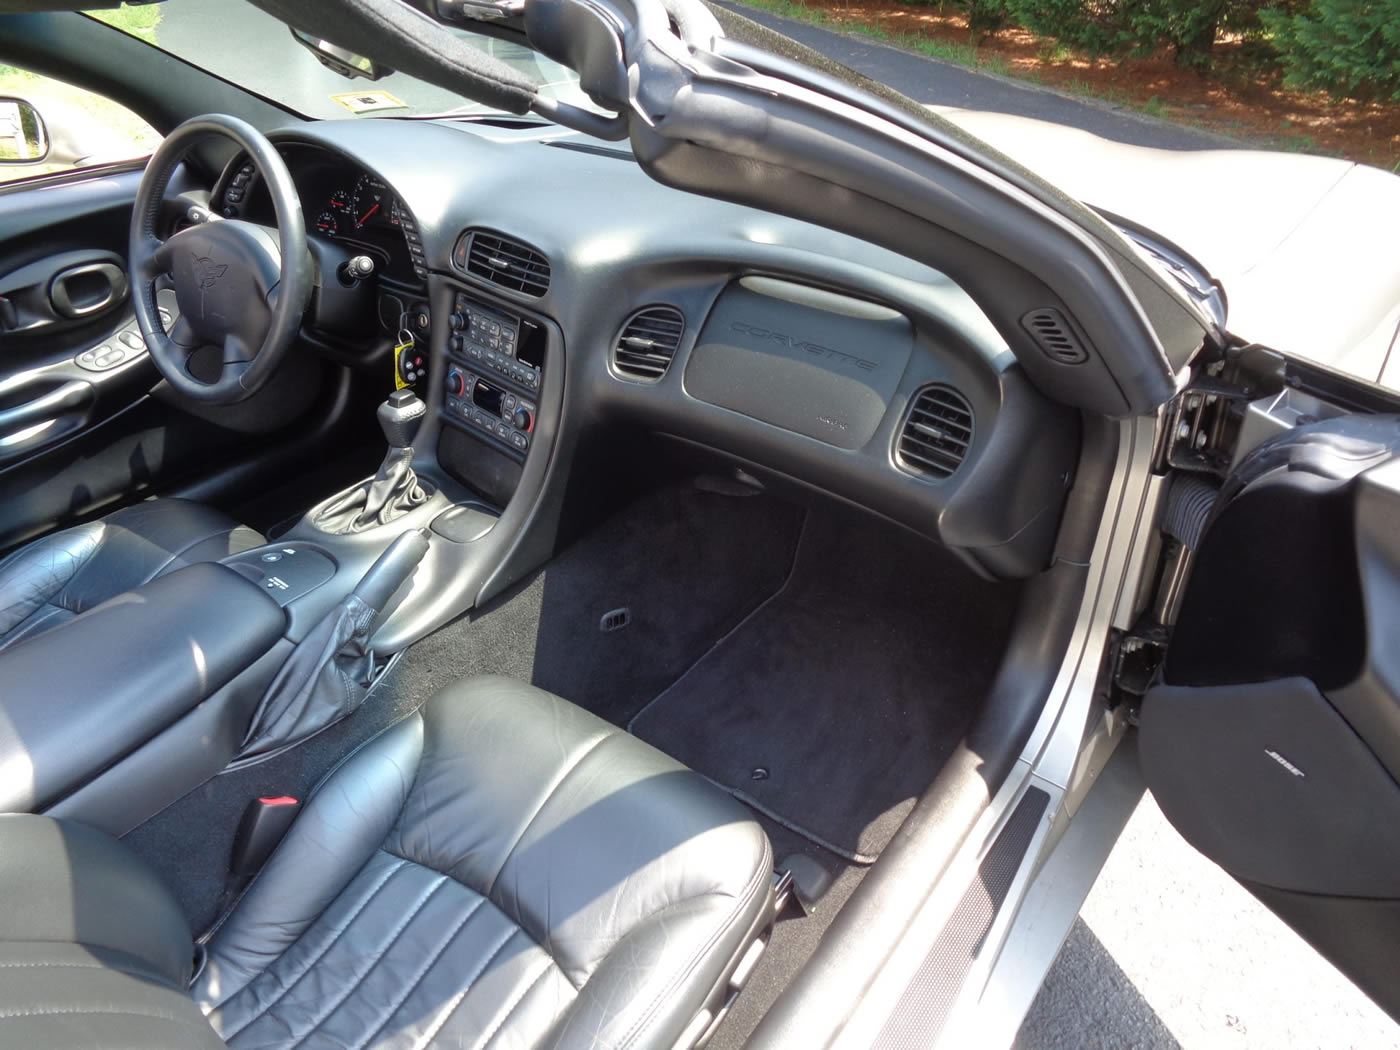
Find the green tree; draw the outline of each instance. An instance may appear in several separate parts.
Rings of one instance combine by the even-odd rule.
[[[1008,0],[1012,18],[1033,31],[1094,54],[1145,55],[1169,47],[1179,65],[1203,70],[1210,65],[1213,49],[1221,31],[1228,28],[1248,35],[1258,31],[1258,0]]]
[[[1308,10],[1298,13],[1276,10],[1260,12],[1265,25],[1271,33],[1285,72],[1285,86],[1307,90],[1324,90],[1338,98],[1400,100],[1400,0],[1313,0]]]

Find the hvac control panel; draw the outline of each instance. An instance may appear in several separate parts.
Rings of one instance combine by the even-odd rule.
[[[537,395],[542,379],[544,331],[532,322],[481,304],[458,292],[450,322],[452,333],[448,341],[449,358],[442,411],[446,419],[481,439],[504,447],[520,458],[529,450],[536,422]]]

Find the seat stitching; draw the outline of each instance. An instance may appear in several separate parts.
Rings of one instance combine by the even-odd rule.
[[[241,1025],[228,1034],[220,1033],[221,1037],[227,1042],[265,1014],[286,996],[346,933],[355,920],[391,878],[406,866],[407,861],[400,859],[398,863],[382,876],[378,882],[361,901],[334,936],[302,969],[290,983],[284,984],[276,996],[264,1005]],[[248,992],[256,982],[256,978],[241,989],[238,995]],[[271,975],[273,971],[269,968],[263,970],[259,977]],[[221,1008],[236,999],[237,995],[221,1004]],[[281,954],[279,958],[297,942],[293,941]]]
[[[309,1036],[319,1030],[335,1013],[363,984],[368,977],[384,959],[401,934],[432,898],[449,880],[447,876],[437,873],[437,877],[428,890],[422,894],[412,909],[390,932],[377,951],[370,965],[359,976],[330,1006],[321,1016],[313,1021],[311,1027],[302,1038]]]
[[[8,1009],[0,1009],[0,1021],[9,1020],[21,1020],[31,1017],[81,1015],[96,1016],[120,1016],[143,1017],[156,1020],[160,1020],[214,1034],[212,1028],[189,1019],[180,1017],[174,1014],[133,1009],[121,1009],[113,1007],[93,1007],[74,1006],[70,1007],[41,1007],[18,1010]]]
[[[619,730],[607,729],[575,758],[551,783],[545,795],[527,820],[507,852],[486,890],[487,897],[492,894],[499,879],[519,846],[540,814],[553,798],[559,788],[597,748],[615,735],[619,735]]]
[[[544,964],[540,971],[530,982],[515,998],[511,1003],[508,1010],[493,1024],[480,1046],[481,1050],[487,1050],[505,1024],[528,995],[540,982],[554,964],[553,959],[546,954]]]
[[[633,1041],[652,1020],[660,1006],[707,955],[714,945],[743,915],[745,907],[762,885],[771,880],[772,860],[771,846],[764,836],[764,860],[757,868],[750,882],[735,899],[736,906],[725,920],[697,950],[684,967],[680,968],[643,1014],[629,1029],[619,1045],[624,1048],[631,1046]],[[714,895],[725,896],[725,894],[700,894],[691,900]]]
[[[173,989],[177,987],[165,975],[154,969],[146,970],[137,965],[126,964],[122,965],[110,965],[99,962],[36,961],[0,961],[0,969],[41,968],[59,968],[104,970],[123,975],[166,984]],[[31,942],[47,944],[51,942]]]
[[[442,1016],[439,1021],[414,1044],[411,1050],[423,1050],[427,1047],[455,1013],[470,992],[475,982],[486,970],[505,946],[517,935],[524,933],[519,927],[512,924],[504,938],[498,942],[489,955],[468,979],[465,987],[452,998],[450,1007]]]
[[[422,983],[428,973],[444,955],[454,940],[480,908],[486,902],[486,898],[478,896],[473,905],[449,933],[442,943],[415,976],[404,992],[391,1007],[378,1027],[368,1036],[358,1044],[357,1050],[367,1045],[377,1037]]]

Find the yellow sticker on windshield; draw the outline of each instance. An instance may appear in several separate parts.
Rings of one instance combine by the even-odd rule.
[[[406,104],[385,91],[366,91],[331,95],[331,99],[356,114],[386,110],[408,108]]]

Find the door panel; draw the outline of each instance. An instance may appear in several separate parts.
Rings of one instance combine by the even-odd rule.
[[[141,173],[126,171],[11,186],[0,192],[0,549],[180,480],[204,466],[216,466],[239,446],[237,434],[195,419],[149,397],[161,378],[144,349],[129,301],[125,254],[132,204]],[[173,316],[176,309],[173,293],[164,292],[160,304]]]
[[[1248,454],[1224,483],[1197,555],[1163,668],[1163,679],[1142,700],[1140,750],[1144,774],[1163,811],[1186,839],[1242,882],[1393,1014],[1400,1018],[1400,939],[1371,936],[1373,925],[1393,929],[1400,912],[1400,645],[1400,417],[1341,416],[1293,429]]]

